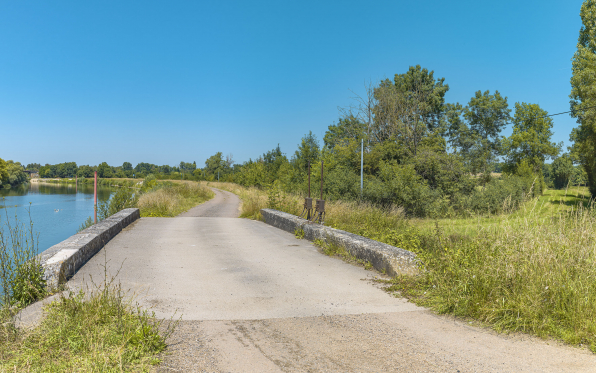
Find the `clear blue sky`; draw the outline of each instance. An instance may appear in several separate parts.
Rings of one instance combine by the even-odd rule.
[[[206,158],[217,152],[232,153],[237,164],[256,157],[280,144],[283,153],[293,154],[302,136],[311,129],[321,141],[328,126],[338,119],[337,107],[350,105],[351,89],[362,94],[365,81],[390,78],[416,64],[435,71],[435,77],[445,77],[450,87],[446,101],[466,104],[477,90],[500,90],[512,106],[518,101],[537,103],[550,113],[569,110],[571,63],[581,23],[579,16],[582,0],[480,1],[61,1],[1,1],[0,6],[0,158],[23,162],[97,164],[104,161],[117,166],[126,161],[176,165],[182,160],[203,165]],[[575,121],[567,115],[555,117],[554,140],[567,142]]]

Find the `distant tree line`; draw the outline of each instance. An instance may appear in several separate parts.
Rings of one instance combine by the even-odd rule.
[[[41,178],[73,178],[77,176],[81,178],[89,178],[94,176],[94,172],[97,171],[98,177],[105,178],[143,178],[150,174],[152,174],[158,178],[170,178],[179,179],[193,176],[193,172],[197,169],[196,162],[189,163],[181,161],[179,166],[174,166],[164,165],[160,166],[153,164],[140,162],[134,168],[130,162],[125,162],[120,166],[110,166],[107,162],[103,162],[96,166],[84,165],[78,166],[75,161],[56,164],[45,164],[43,167],[38,164],[31,164],[27,166],[27,170],[38,171]]]

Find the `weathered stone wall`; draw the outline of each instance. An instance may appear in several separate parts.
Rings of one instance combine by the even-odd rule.
[[[339,245],[345,248],[349,253],[357,258],[370,262],[376,270],[387,273],[389,275],[394,276],[398,274],[413,274],[417,272],[418,262],[416,255],[409,251],[405,250],[344,231],[317,224],[287,213],[271,209],[262,209],[261,213],[265,222],[273,226],[291,233],[301,230],[305,232],[303,237],[311,241],[319,239]]]
[[[38,256],[44,269],[44,275],[49,288],[55,288],[60,284],[65,282],[110,240],[124,228],[141,217],[139,209],[133,208],[129,208],[121,211],[51,247],[43,252]]]

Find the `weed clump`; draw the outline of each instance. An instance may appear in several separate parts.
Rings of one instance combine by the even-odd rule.
[[[13,224],[9,219],[7,209],[4,209],[6,219],[0,230],[0,307],[9,309],[24,307],[42,297],[46,294],[45,281],[41,264],[37,256],[37,237],[33,230],[33,224],[31,220],[28,227],[20,223],[15,213]]]
[[[0,342],[0,370],[12,371],[17,369],[31,371],[57,372],[72,371],[90,372],[97,371],[113,372],[130,371],[145,371],[150,366],[160,362],[154,356],[166,348],[166,341],[176,324],[162,325],[164,321],[156,321],[153,314],[141,309],[126,298],[120,286],[109,283],[104,287],[85,291],[70,292],[45,307],[46,315],[40,325],[31,330],[15,330],[11,333],[4,333],[4,337]],[[159,334],[165,328],[166,332]]]

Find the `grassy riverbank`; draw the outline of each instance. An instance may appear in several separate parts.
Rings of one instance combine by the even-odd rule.
[[[400,208],[385,208],[354,202],[331,201],[327,203],[326,225],[358,234],[415,252],[423,264],[419,276],[399,276],[390,281],[388,290],[407,297],[412,301],[441,313],[476,320],[502,332],[524,332],[547,338],[555,338],[574,345],[587,345],[596,353],[596,235],[596,213],[586,188],[575,187],[568,190],[548,190],[540,197],[526,201],[520,209],[514,212],[497,215],[477,215],[467,218],[443,219],[406,219]],[[267,191],[225,183],[211,184],[238,194],[243,199],[242,216],[258,219],[260,208],[273,207],[295,214],[300,213],[302,200],[299,196],[285,194],[276,189]]]
[[[121,187],[135,187],[140,188],[142,184],[143,179],[123,178],[98,178],[98,185],[106,186]],[[94,178],[79,178],[78,180],[74,178],[57,178],[51,179],[40,178],[36,179],[31,179],[31,182],[38,183],[63,184],[71,184],[73,185],[78,182],[80,184],[88,184],[92,185],[94,182]]]
[[[155,320],[153,315],[135,306],[129,294],[125,294],[113,280],[104,279],[103,283],[91,285],[76,293],[61,294],[58,299],[46,307],[46,315],[37,326],[30,328],[17,325],[18,313],[30,304],[50,294],[56,289],[46,289],[42,268],[36,257],[37,249],[33,223],[25,224],[8,220],[0,216],[0,222],[6,229],[0,231],[0,320],[0,372],[99,372],[146,371],[150,366],[159,362],[155,356],[166,348],[165,341],[175,323],[164,323]]]

